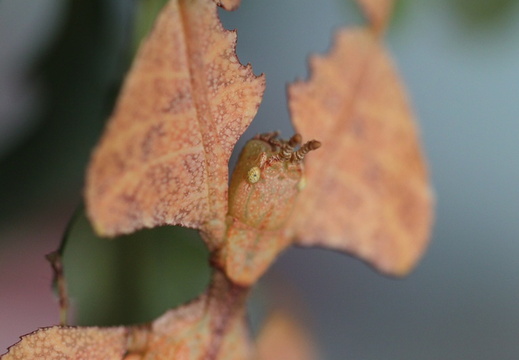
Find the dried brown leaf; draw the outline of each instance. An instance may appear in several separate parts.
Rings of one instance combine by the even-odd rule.
[[[223,29],[217,16],[215,3],[209,0],[171,0],[162,11],[151,34],[141,47],[123,87],[121,95],[101,141],[94,153],[87,173],[86,200],[88,213],[98,233],[109,236],[128,233],[143,227],[152,227],[165,224],[178,224],[201,229],[209,234],[208,239],[218,239],[223,236],[224,220],[227,211],[228,161],[236,141],[250,123],[258,108],[264,88],[264,78],[254,76],[250,66],[241,66],[235,54],[236,33]]]
[[[269,316],[266,323],[261,330],[257,340],[257,360],[271,360],[275,359],[292,360],[313,360],[318,359],[317,353],[311,337],[307,330],[297,321],[285,312],[277,311]]]
[[[245,319],[245,300],[249,289],[234,286],[223,274],[216,272],[208,292],[186,305],[169,311],[148,325],[138,326],[106,328],[92,327],[54,327],[42,329],[23,337],[21,341],[10,348],[8,352],[0,359],[4,360],[33,359],[79,359],[102,360],[138,359],[159,360],[173,359],[180,360],[243,360],[252,358],[252,351],[248,329]]]
[[[197,300],[177,309],[171,310],[153,322],[146,347],[142,353],[143,359],[157,360],[168,359],[191,360],[206,360],[219,359],[240,360],[249,359],[252,353],[248,330],[244,315],[245,311],[245,300],[248,290],[231,284],[223,274],[216,273],[210,291]]]
[[[316,137],[323,145],[306,163],[307,187],[299,196],[289,226],[299,244],[323,246],[350,252],[371,263],[384,272],[392,274],[403,274],[409,271],[423,252],[428,240],[432,219],[433,198],[413,116],[400,80],[388,54],[372,32],[365,30],[344,30],[338,34],[332,52],[325,57],[312,57],[310,63],[312,76],[307,82],[297,82],[289,87],[289,104],[294,125],[303,136]]]
[[[0,358],[3,360],[25,360],[32,359],[61,360],[65,359],[118,360],[122,359],[126,351],[126,339],[127,331],[124,327],[112,328],[102,328],[92,327],[86,328],[64,327],[55,326],[57,327],[43,328],[23,337],[21,341],[9,348],[8,352]]]
[[[363,10],[368,20],[370,21],[372,26],[377,33],[383,32],[389,22],[394,4],[394,0],[357,0],[357,2]]]

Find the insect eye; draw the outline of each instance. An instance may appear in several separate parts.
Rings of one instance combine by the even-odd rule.
[[[297,184],[297,188],[300,192],[301,191],[306,187],[306,178],[303,176],[302,176]]]
[[[258,167],[253,167],[248,171],[247,175],[247,179],[249,183],[253,184],[259,181],[260,180],[261,172],[260,168]]]

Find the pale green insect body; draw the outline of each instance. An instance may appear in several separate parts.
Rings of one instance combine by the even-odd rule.
[[[245,145],[232,176],[229,189],[229,202],[225,240],[225,244],[216,261],[235,283],[243,285],[254,283],[268,267],[276,256],[288,243],[284,230],[284,226],[294,209],[294,204],[305,183],[303,159],[306,153],[319,147],[320,143],[312,141],[301,146],[298,150],[293,149],[301,143],[301,137],[297,134],[287,141],[278,139],[275,133],[256,136]]]

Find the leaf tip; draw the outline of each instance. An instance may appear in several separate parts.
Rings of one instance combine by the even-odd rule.
[[[240,6],[241,0],[213,0],[217,6],[218,6],[228,11],[232,11],[236,10]]]

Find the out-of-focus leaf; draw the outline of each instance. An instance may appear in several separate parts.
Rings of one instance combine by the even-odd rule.
[[[383,32],[389,22],[394,4],[394,0],[356,0],[359,5],[363,10],[367,18],[377,33]]]
[[[217,5],[222,7],[225,9],[230,11],[235,10],[238,8],[241,2],[241,0],[213,0]]]
[[[211,248],[222,238],[227,210],[228,160],[235,144],[256,113],[264,88],[264,77],[255,77],[250,66],[241,66],[235,54],[236,33],[223,29],[216,13],[216,4],[207,0],[171,0],[162,11],[151,35],[141,48],[124,85],[121,96],[99,145],[95,151],[87,175],[86,198],[88,214],[100,234],[110,236],[130,232],[143,227],[152,227],[165,224],[177,224],[201,229],[208,235],[206,239]]]
[[[277,311],[270,315],[262,329],[258,337],[256,345],[257,349],[257,360],[271,360],[275,359],[292,360],[316,360],[318,357],[313,341],[310,335],[302,325],[292,317],[285,312]]]
[[[289,104],[294,125],[301,134],[319,139],[323,145],[306,163],[307,186],[299,196],[289,226],[295,235],[298,244],[319,245],[350,252],[369,262],[385,273],[402,274],[408,272],[422,254],[428,241],[432,220],[432,208],[433,198],[413,116],[400,80],[386,51],[372,32],[364,30],[344,30],[339,33],[332,51],[327,57],[311,57],[311,78],[306,82],[297,82],[289,87]]]

